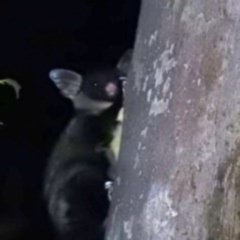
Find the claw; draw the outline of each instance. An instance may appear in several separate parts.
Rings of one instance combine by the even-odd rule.
[[[114,189],[113,185],[114,185],[113,181],[109,181],[105,182],[105,188],[108,192],[108,198],[110,202],[112,199],[112,197],[113,187]]]

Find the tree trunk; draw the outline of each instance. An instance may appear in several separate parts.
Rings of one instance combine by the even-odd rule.
[[[240,240],[240,234],[240,48],[240,1],[234,0],[197,0],[193,1],[155,0],[151,1],[143,0],[132,66],[129,76],[126,94],[126,106],[122,145],[117,170],[118,170],[109,221],[107,239],[113,240]]]

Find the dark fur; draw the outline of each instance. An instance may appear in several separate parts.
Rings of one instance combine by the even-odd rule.
[[[109,205],[108,194],[104,187],[106,181],[110,180],[108,174],[110,164],[106,149],[108,149],[112,138],[112,134],[117,124],[116,119],[119,111],[122,106],[122,84],[113,70],[112,73],[108,72],[107,76],[112,76],[113,82],[117,84],[117,89],[116,96],[108,99],[113,105],[99,114],[93,114],[91,109],[76,109],[74,117],[62,134],[55,148],[50,160],[46,178],[45,191],[45,195],[50,215],[58,236],[62,240],[104,240],[104,222],[107,216]],[[104,89],[105,84],[99,84],[97,89],[91,88],[91,78],[87,78],[83,80],[83,86],[82,90],[93,99],[99,100],[98,89]],[[107,100],[105,95],[102,100]]]

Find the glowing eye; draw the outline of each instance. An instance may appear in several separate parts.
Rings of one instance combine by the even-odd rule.
[[[110,96],[111,97],[116,95],[117,91],[117,87],[116,84],[110,82],[106,85],[105,89],[109,97]]]
[[[99,85],[96,83],[94,83],[95,88],[97,86]]]

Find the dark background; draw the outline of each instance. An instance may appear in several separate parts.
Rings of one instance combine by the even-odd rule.
[[[56,67],[70,68],[81,73],[89,72],[101,65],[107,65],[114,66],[126,49],[133,47],[140,4],[140,0],[107,0],[103,1],[91,0],[61,0],[37,1],[2,0],[0,6],[0,79],[8,77],[16,79],[21,85],[20,99],[16,101],[13,89],[7,86],[0,85],[0,120],[5,123],[0,128],[0,220],[6,217],[24,214],[31,226],[30,230],[23,239],[47,239],[48,229],[48,224],[41,200],[41,191],[42,179],[47,158],[55,140],[61,130],[65,125],[72,113],[71,105],[67,100],[62,98],[49,79],[48,74],[50,70]]]

